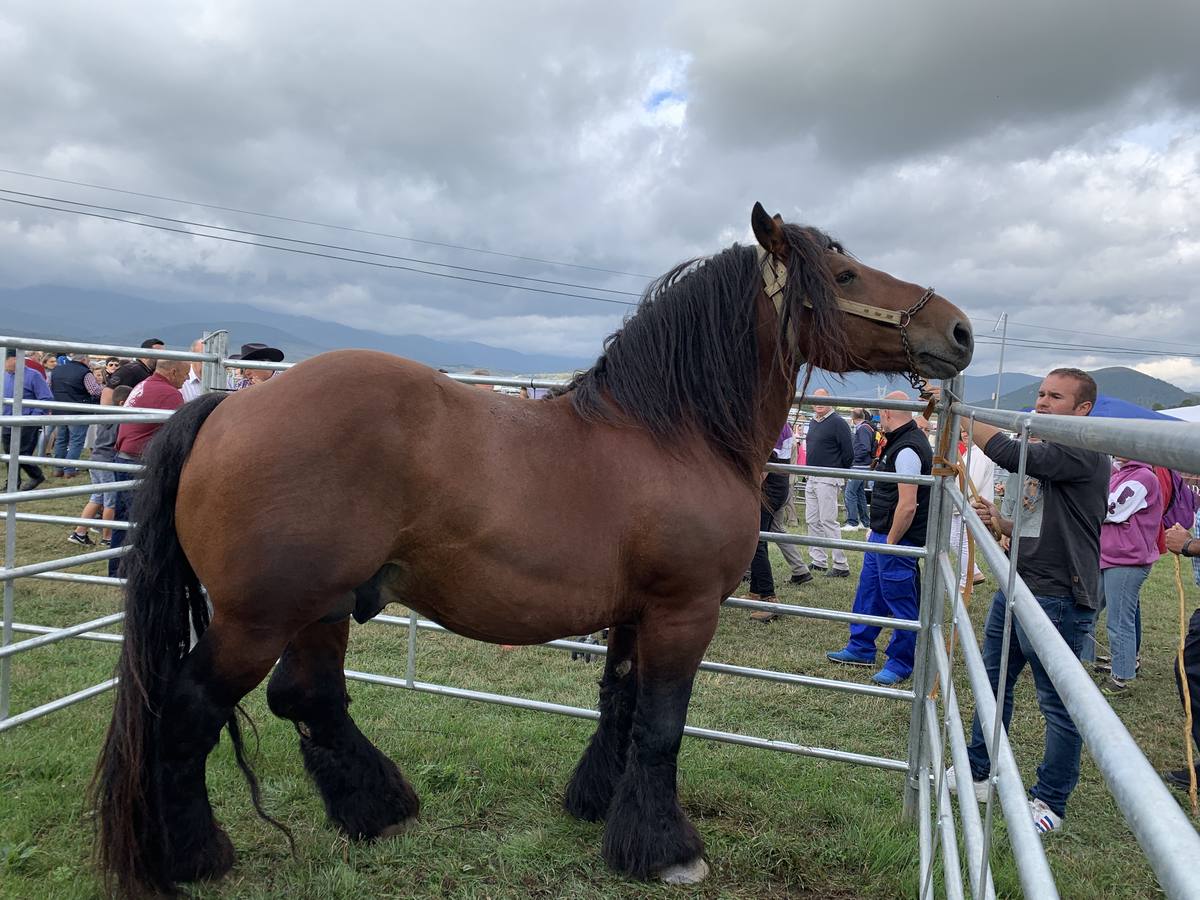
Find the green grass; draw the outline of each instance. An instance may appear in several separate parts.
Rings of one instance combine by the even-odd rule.
[[[210,760],[208,778],[216,812],[240,853],[232,875],[197,892],[200,897],[636,897],[648,896],[874,898],[911,897],[917,893],[917,831],[900,817],[900,774],[688,739],[679,758],[680,800],[705,837],[713,873],[696,891],[632,883],[607,870],[599,856],[601,826],[576,822],[560,812],[561,791],[594,725],[588,722],[352,682],[353,712],[363,731],[404,768],[423,800],[421,823],[401,838],[368,847],[349,843],[325,823],[321,804],[305,778],[291,725],[269,715],[261,687],[246,700],[262,740],[255,760],[269,810],[292,827],[299,850],[293,859],[282,836],[255,816],[225,739]],[[0,735],[0,897],[94,897],[99,889],[89,860],[91,828],[83,797],[112,705],[108,694]],[[904,704],[701,673],[689,718],[689,724],[898,758],[905,754],[909,710]],[[1065,832],[1046,843],[1064,898],[1156,897],[1162,894],[1087,753]],[[420,679],[594,708],[600,663],[572,662],[564,652],[533,648],[509,651],[448,635],[421,633],[417,671]],[[1115,708],[1156,767],[1178,767],[1183,755],[1183,730],[1171,670],[1178,615],[1170,559],[1157,565],[1143,592],[1144,664],[1134,695],[1116,701]],[[756,626],[742,610],[726,609],[707,659],[836,678],[867,679],[867,670],[846,670],[824,661],[824,651],[844,645],[845,629],[837,624],[797,619]],[[109,677],[117,651],[113,645],[68,640],[12,661],[14,713]],[[16,619],[46,625],[69,625],[118,609],[116,589],[26,580],[17,586]],[[353,630],[348,667],[403,676],[407,633],[373,623]],[[1028,783],[1041,755],[1043,727],[1027,674],[1018,685],[1013,733],[1018,761]],[[819,578],[803,588],[791,587],[778,552],[771,551],[783,601],[849,609],[856,581]],[[20,563],[83,551],[65,542],[66,527],[20,523]],[[1001,822],[997,827],[995,877],[1001,896],[1021,895]],[[81,498],[37,505],[38,511],[76,514]],[[982,585],[972,612],[979,621],[991,595],[992,584]],[[967,694],[959,663],[959,696]]]

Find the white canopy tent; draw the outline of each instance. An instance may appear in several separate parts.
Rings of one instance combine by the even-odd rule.
[[[1200,405],[1196,406],[1181,407],[1170,409],[1157,410],[1164,415],[1170,416],[1183,421],[1194,422],[1200,422]]]

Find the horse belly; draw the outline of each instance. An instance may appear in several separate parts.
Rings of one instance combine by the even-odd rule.
[[[391,573],[386,586],[386,601],[399,603],[459,634],[481,641],[511,644],[535,644],[559,638],[591,633],[630,616],[619,567],[591,557],[590,563],[564,564],[564,558],[538,547],[507,548],[485,547],[452,551],[446,549],[416,554],[409,560],[394,560],[384,569]]]

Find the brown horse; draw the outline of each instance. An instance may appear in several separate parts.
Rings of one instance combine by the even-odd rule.
[[[636,313],[608,340],[598,362],[550,400],[526,401],[465,387],[423,365],[372,351],[326,353],[246,392],[202,397],[178,410],[154,440],[133,511],[139,526],[126,562],[126,619],[115,711],[95,777],[99,858],[109,891],[133,895],[171,891],[178,882],[220,876],[234,864],[233,846],[212,815],[205,782],[206,758],[227,726],[258,806],[256,784],[243,759],[235,705],[272,671],[267,695],[272,711],[295,724],[304,762],[334,824],[352,838],[369,840],[393,834],[415,819],[419,800],[397,767],[361,733],[349,715],[343,665],[351,615],[362,622],[396,601],[474,640],[523,645],[611,628],[597,728],[565,791],[564,808],[585,821],[606,820],[602,855],[615,870],[637,877],[696,882],[707,872],[702,840],[676,801],[676,760],[696,670],[716,626],[721,601],[738,583],[757,545],[761,468],[787,416],[801,366],[953,376],[972,358],[972,332],[965,316],[946,299],[859,263],[819,230],[785,224],[756,205],[751,220],[759,247],[738,246],[677,268],[649,287]]]

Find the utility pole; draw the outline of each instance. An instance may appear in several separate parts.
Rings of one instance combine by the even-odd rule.
[[[1001,380],[1003,371],[1004,357],[1006,341],[1008,314],[1004,311],[993,328],[993,335],[998,327],[1003,326],[997,377],[997,381],[996,390],[994,396],[994,409],[998,409],[999,399],[1001,391]]]

